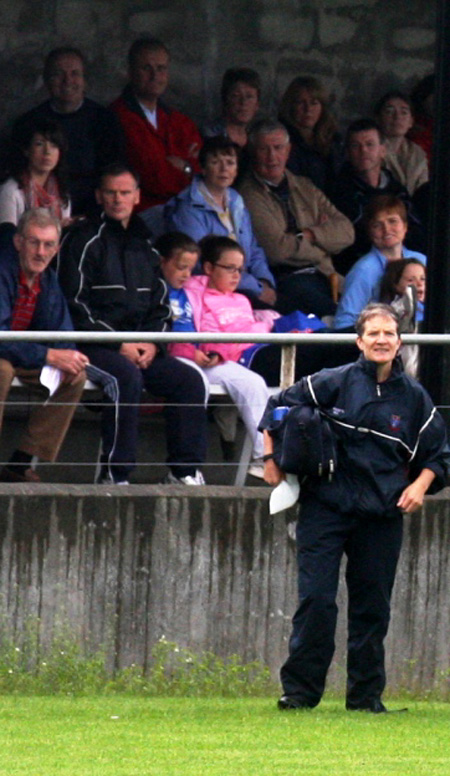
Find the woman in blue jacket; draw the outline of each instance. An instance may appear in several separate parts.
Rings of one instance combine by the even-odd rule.
[[[245,267],[237,290],[248,296],[254,307],[274,306],[276,300],[275,281],[268,265],[266,255],[255,239],[249,213],[240,194],[231,187],[237,175],[238,169],[238,147],[230,140],[219,136],[206,139],[198,157],[203,174],[195,177],[188,187],[166,204],[164,214],[167,231],[176,231],[183,232],[197,242],[207,235],[228,236],[237,241],[244,251],[245,257]]]
[[[357,344],[362,354],[357,362],[332,369],[325,369],[302,380],[269,401],[260,428],[265,429],[265,481],[277,485],[284,477],[273,458],[273,440],[267,430],[271,425],[273,407],[305,403],[325,409],[337,436],[338,461],[334,479],[310,478],[302,484],[301,513],[297,528],[299,584],[299,606],[294,616],[289,656],[280,672],[284,693],[279,702],[280,710],[316,706],[322,697],[327,672],[333,655],[337,610],[335,601],[342,555],[347,554],[346,580],[348,591],[348,645],[346,706],[348,710],[365,710],[375,713],[387,711],[381,699],[385,684],[384,643],[390,616],[390,600],[402,538],[402,512],[410,513],[421,507],[426,491],[443,488],[446,471],[446,435],[444,423],[422,386],[404,373],[397,354],[401,343],[396,312],[387,305],[373,303],[363,310],[357,322]]]

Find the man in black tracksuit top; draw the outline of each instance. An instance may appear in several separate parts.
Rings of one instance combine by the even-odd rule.
[[[102,465],[101,482],[125,483],[135,465],[139,407],[143,386],[154,396],[163,397],[168,401],[165,407],[169,471],[168,481],[196,485],[205,483],[198,465],[206,458],[206,436],[205,386],[198,371],[165,353],[163,348],[152,343],[139,341],[139,332],[164,331],[168,326],[170,315],[166,285],[159,275],[159,254],[151,246],[150,233],[141,219],[132,212],[139,199],[139,187],[135,175],[126,168],[116,165],[103,174],[96,197],[105,211],[100,221],[89,220],[78,223],[70,231],[62,243],[58,259],[58,275],[61,286],[68,301],[75,330],[96,332],[136,331],[136,342],[81,344],[80,348],[89,358],[91,363],[112,377],[118,390],[118,404],[107,403],[102,412]]]
[[[362,311],[358,325],[358,346],[363,353],[356,363],[321,371],[302,380],[270,400],[261,423],[262,430],[270,427],[273,407],[305,403],[323,408],[331,420],[338,441],[338,463],[333,479],[310,478],[302,484],[300,517],[297,529],[299,580],[299,607],[294,617],[289,656],[280,672],[284,693],[278,704],[282,710],[318,705],[324,690],[326,674],[333,655],[337,610],[335,601],[342,553],[347,555],[348,620],[347,709],[365,709],[376,713],[387,711],[380,699],[385,685],[384,642],[390,618],[390,600],[402,538],[402,511],[411,512],[420,507],[425,493],[433,482],[433,492],[443,487],[446,470],[446,435],[444,423],[424,389],[404,372],[400,360],[396,355],[400,343],[396,315],[387,305],[372,304]],[[272,457],[273,446],[271,436],[265,431],[266,481],[276,485],[283,476]]]

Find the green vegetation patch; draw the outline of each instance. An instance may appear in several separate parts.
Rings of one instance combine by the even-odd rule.
[[[95,693],[117,693],[150,696],[222,696],[229,697],[266,696],[276,691],[268,668],[258,661],[244,663],[236,654],[223,659],[209,652],[195,653],[163,638],[154,645],[147,670],[135,665],[114,672],[108,667],[106,654],[101,651],[93,655],[85,655],[75,640],[67,636],[55,639],[47,652],[42,657],[26,642],[20,647],[4,639],[0,643],[0,694],[52,694],[79,695]]]

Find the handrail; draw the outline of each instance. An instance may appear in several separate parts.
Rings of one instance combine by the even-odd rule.
[[[314,345],[337,344],[348,344],[355,341],[356,334],[330,333],[260,333],[238,332],[229,333],[217,332],[134,332],[62,331],[28,331],[0,331],[0,341],[55,342],[102,342],[106,343],[117,342],[149,342],[162,343],[179,342],[198,343],[207,342],[230,343],[305,344]],[[406,344],[433,345],[450,345],[450,334],[428,334],[408,334],[402,335],[402,341]]]

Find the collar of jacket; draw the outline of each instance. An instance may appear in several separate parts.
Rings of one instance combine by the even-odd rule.
[[[108,216],[103,212],[100,219],[113,231],[119,233],[128,234],[141,237],[144,239],[150,239],[152,234],[142,219],[136,213],[132,213],[127,229],[122,226],[121,222]]]
[[[361,353],[356,363],[360,367],[362,371],[376,381],[377,373],[377,366],[376,362],[367,360],[363,354]],[[385,383],[390,382],[391,380],[399,378],[404,372],[403,364],[400,356],[398,355],[393,359],[391,372]]]
[[[343,167],[341,175],[344,180],[347,180],[351,187],[364,192],[373,192],[381,194],[386,193],[394,193],[398,195],[406,193],[404,187],[398,182],[387,168],[383,166],[381,168],[382,173],[386,182],[384,186],[378,187],[374,187],[370,185],[354,171],[349,162],[346,162]]]
[[[125,86],[125,87],[122,93],[122,98],[128,109],[142,117],[147,123],[147,119],[132,89],[130,84]],[[157,110],[160,110],[169,115],[172,113],[171,109],[162,101],[159,98],[157,101]]]
[[[301,186],[301,182],[307,180],[305,176],[294,175],[291,171],[286,168],[284,174],[283,180],[287,181],[288,187],[291,191],[299,182]],[[249,174],[253,179],[255,181],[267,191],[275,194],[274,190],[275,184],[271,184],[262,178],[252,169]]]

